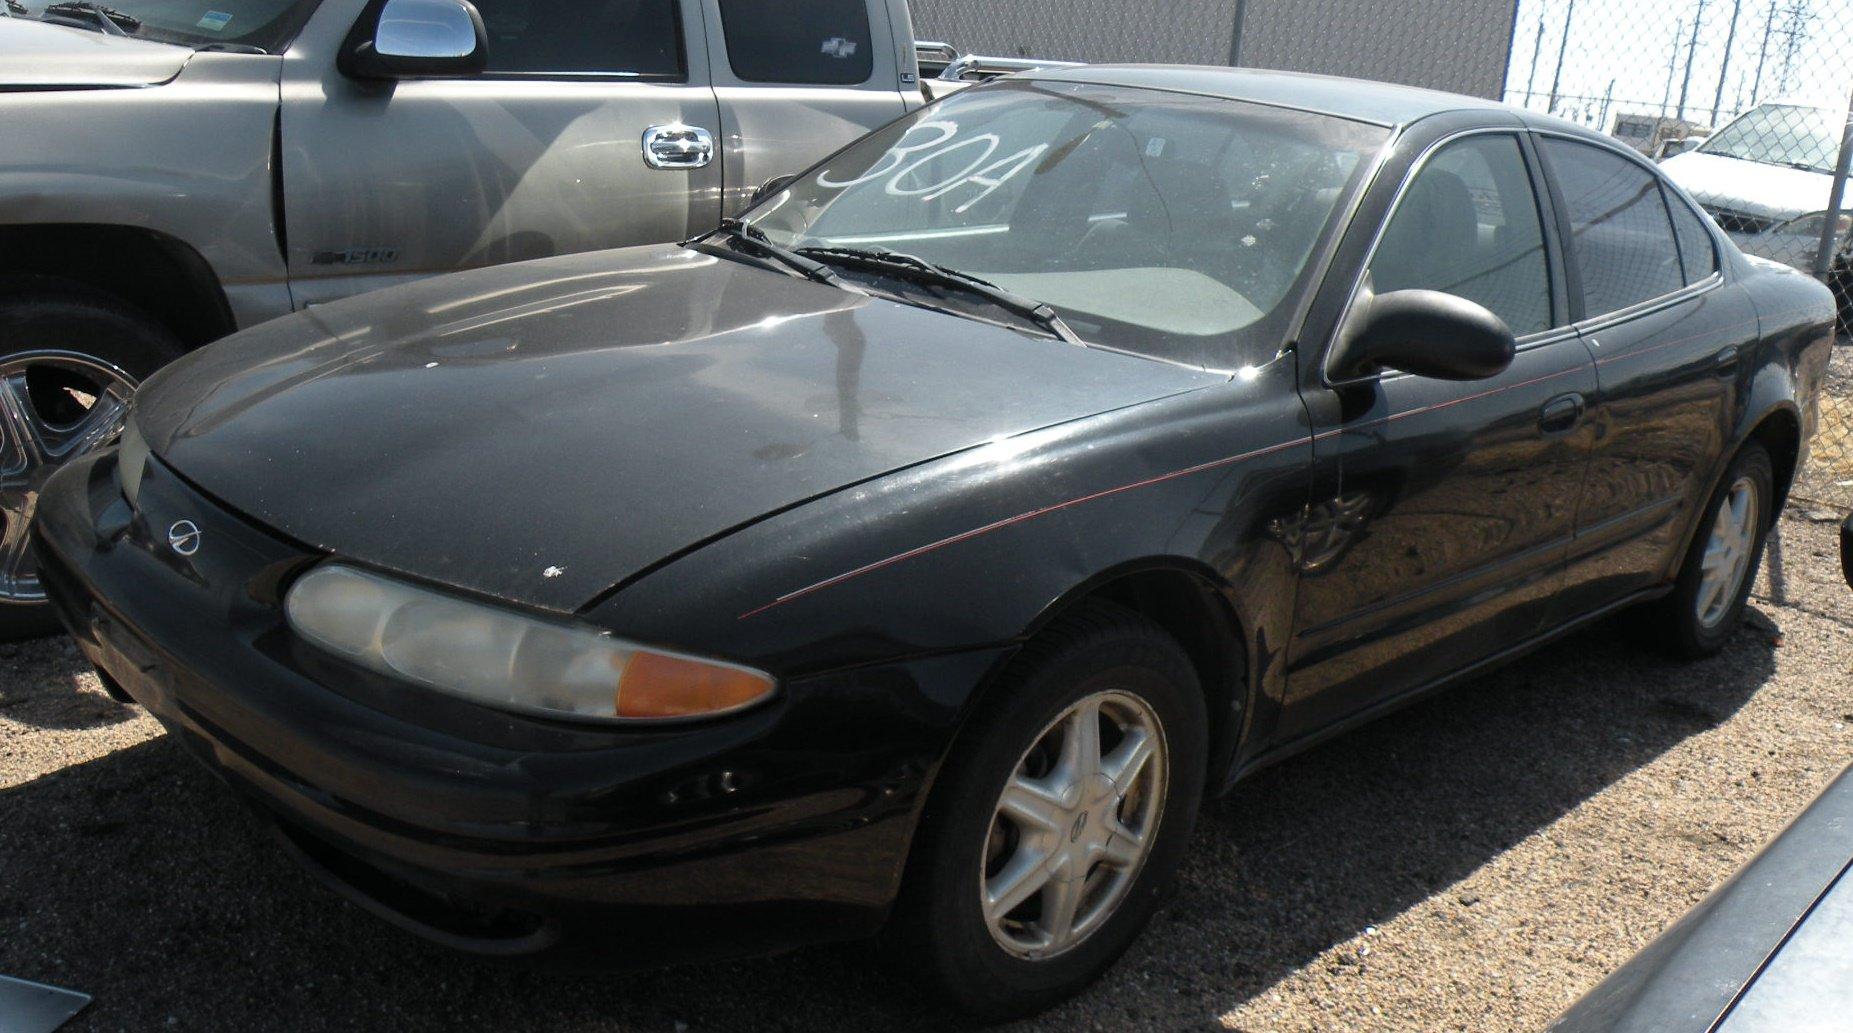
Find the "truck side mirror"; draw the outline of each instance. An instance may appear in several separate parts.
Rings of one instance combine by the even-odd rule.
[[[481,73],[488,63],[486,31],[480,14],[470,0],[376,0],[356,24],[342,49],[337,64],[342,73],[360,79],[442,78],[464,77]]]
[[[1379,295],[1362,291],[1328,360],[1328,376],[1335,382],[1354,379],[1388,368],[1426,377],[1460,381],[1486,379],[1503,373],[1515,356],[1515,338],[1505,323],[1491,311],[1465,298],[1431,290],[1400,290]]]

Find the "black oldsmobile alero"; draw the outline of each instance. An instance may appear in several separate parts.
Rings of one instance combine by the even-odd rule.
[[[766,191],[743,219],[686,245],[571,256],[426,280],[265,324],[179,361],[143,387],[120,446],[67,466],[42,492],[34,535],[45,586],[91,661],[271,817],[302,859],[373,911],[458,947],[509,954],[598,939],[722,954],[883,932],[921,976],[969,1011],[995,1017],[1042,1007],[1094,977],[1137,936],[1175,872],[1203,795],[1327,734],[1617,609],[1640,604],[1675,652],[1716,651],[1740,619],[1758,556],[1809,434],[1835,308],[1825,287],[1742,255],[1650,163],[1597,134],[1497,104],[1377,84],[1221,69],[1094,67],[1025,75],[952,95]]]

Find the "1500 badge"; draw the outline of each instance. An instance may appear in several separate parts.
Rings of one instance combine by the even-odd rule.
[[[389,264],[397,261],[399,254],[398,248],[388,247],[362,247],[342,250],[326,250],[314,252],[310,260],[312,265],[344,265]]]

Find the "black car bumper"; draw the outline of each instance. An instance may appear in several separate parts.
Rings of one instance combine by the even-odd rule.
[[[157,462],[149,463],[135,510],[121,497],[112,453],[71,465],[51,481],[41,498],[34,534],[47,591],[76,640],[112,689],[145,705],[188,749],[273,819],[298,857],[367,908],[428,937],[483,953],[522,953],[588,938],[644,962],[766,951],[816,940],[862,936],[879,928],[896,891],[920,803],[969,693],[1006,651],[984,650],[788,681],[774,702],[728,719],[643,730],[556,722],[507,713],[391,682],[323,656],[290,635],[279,602],[290,578],[321,557],[230,514]],[[181,519],[199,526],[200,548],[188,557],[169,547],[167,529]]]

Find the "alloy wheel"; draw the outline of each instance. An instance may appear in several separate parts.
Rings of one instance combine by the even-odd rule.
[[[1701,560],[1701,577],[1695,604],[1699,623],[1706,628],[1716,627],[1732,609],[1744,579],[1748,574],[1760,520],[1760,506],[1756,485],[1750,477],[1741,477],[1731,485],[1720,506]]]
[[[1152,707],[1134,695],[1112,690],[1095,693],[1075,702],[1043,730],[1012,771],[996,804],[982,862],[979,902],[992,937],[1008,954],[1028,960],[1042,960],[1072,949],[1098,930],[1123,902],[1156,840],[1166,792],[1169,760],[1163,727]]]
[[[0,603],[36,603],[45,599],[26,534],[45,480],[61,465],[111,443],[120,434],[137,381],[117,366],[73,352],[45,350],[19,353],[0,360],[0,521]]]

